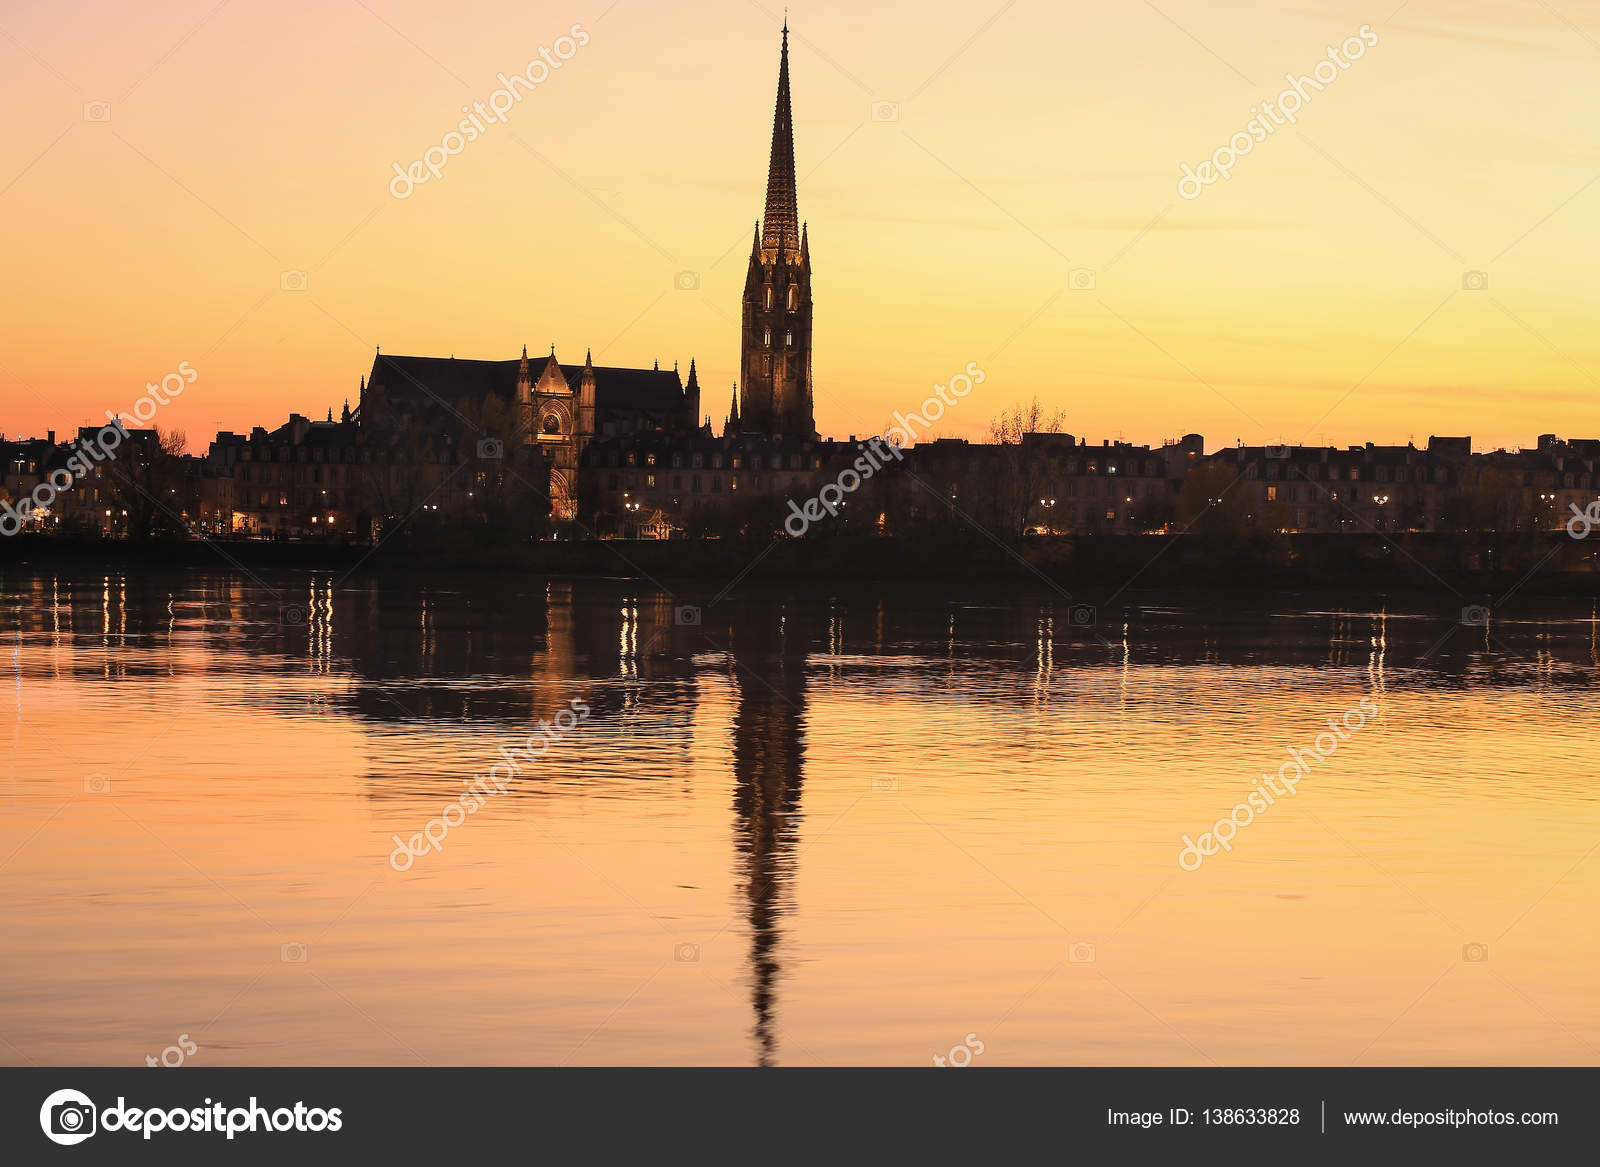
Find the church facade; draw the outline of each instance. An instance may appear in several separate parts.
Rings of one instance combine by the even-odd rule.
[[[692,365],[686,384],[676,370],[596,366],[589,354],[582,365],[562,364],[555,354],[530,358],[525,348],[519,360],[493,361],[378,355],[361,388],[360,419],[365,461],[371,468],[373,502],[381,515],[401,515],[420,505],[453,507],[515,477],[535,496],[548,497],[551,517],[558,522],[578,519],[578,463],[589,442],[649,430],[696,430],[700,388]]]
[[[531,487],[531,498],[546,497],[552,521],[576,524],[581,534],[659,535],[686,528],[688,515],[734,500],[734,492],[800,486],[824,460],[814,423],[812,376],[812,296],[808,232],[798,215],[787,35],[783,28],[764,217],[757,223],[742,297],[740,377],[720,439],[702,413],[701,390],[692,359],[685,379],[674,369],[596,366],[587,354],[583,365],[560,363],[555,353],[500,361],[377,354],[362,387],[358,415],[370,513],[378,524],[424,508],[467,509],[516,482]],[[687,468],[781,464],[791,474],[729,475],[730,491],[722,494],[722,475],[705,475],[705,498],[692,498],[699,475],[657,477],[642,470],[633,492],[619,485],[627,475],[607,471],[657,458]],[[759,441],[760,454],[731,447]],[[666,485],[675,477],[685,485],[676,493]]]

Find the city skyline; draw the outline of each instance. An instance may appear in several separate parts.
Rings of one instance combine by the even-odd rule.
[[[1600,1055],[1600,798],[1582,765],[1600,662],[1600,293],[1576,261],[1600,240],[1600,154],[1582,97],[1600,79],[1600,0],[1390,0],[1373,12],[1343,3],[841,3],[429,0],[61,0],[0,10],[0,254],[0,626],[6,657],[1,926],[11,963],[0,1019],[0,1142],[26,1147],[149,1143],[203,1160],[287,1145],[301,1159],[500,1146],[539,1124],[541,1149],[647,1159],[674,1133],[714,1163],[773,1141],[773,1089],[876,1124],[910,1156],[903,1102],[964,1098],[929,1134],[944,1156],[991,1157],[996,1127],[1045,1147],[1422,1147],[1547,1160],[1595,1142],[1588,1086]],[[936,1083],[924,1069],[1011,1069]]]
[[[991,373],[986,387],[939,425],[943,435],[981,439],[993,414],[1030,397],[1066,411],[1069,431],[1152,443],[1196,431],[1209,443],[1424,441],[1430,433],[1472,433],[1479,448],[1525,445],[1539,432],[1600,432],[1585,325],[1595,293],[1564,259],[1592,235],[1593,174],[1573,112],[1549,100],[1596,49],[1580,23],[1547,11],[1510,34],[1493,10],[1406,5],[1371,26],[1374,44],[1232,170],[1190,200],[1176,186],[1295,75],[1306,76],[1371,19],[1333,11],[1258,18],[1178,4],[1070,21],[1009,6],[972,16],[919,5],[864,18],[837,5],[791,10],[799,188],[823,263],[815,369],[817,427],[826,435],[874,432],[974,359]],[[200,371],[197,386],[158,420],[201,450],[208,435],[352,402],[373,349],[480,357],[552,344],[615,365],[698,364],[712,416],[737,375],[737,292],[770,140],[771,49],[783,12],[744,4],[710,14],[485,6],[465,26],[412,5],[324,14],[291,5],[276,28],[244,10],[172,3],[136,20],[87,4],[111,35],[76,42],[58,16],[17,14],[1,23],[13,164],[0,185],[16,277],[2,294],[15,331],[0,362],[9,436],[67,429],[124,405],[183,359]],[[590,38],[524,101],[403,200],[387,190],[395,168],[421,156],[459,117],[576,24]],[[1053,142],[1016,109],[1065,109]],[[1067,35],[1088,66],[1050,79]],[[691,54],[696,39],[741,50]]]

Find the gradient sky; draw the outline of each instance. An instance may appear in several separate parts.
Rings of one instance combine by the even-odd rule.
[[[1538,432],[1600,437],[1594,273],[1600,203],[1600,3],[1578,1],[1241,4],[1175,0],[1121,5],[920,2],[791,4],[789,11],[801,214],[809,221],[815,274],[817,425],[831,436],[879,430],[972,360],[989,379],[939,424],[943,435],[980,437],[997,410],[1036,394],[1079,435],[1149,442],[1200,431],[1210,447],[1260,441],[1396,442],[1470,432],[1479,448],[1530,443]],[[739,300],[752,225],[762,206],[782,7],[750,0],[425,3],[421,0],[8,2],[0,10],[0,255],[0,432],[43,435],[129,408],[150,381],[189,361],[200,379],[156,418],[202,449],[212,433],[337,408],[383,351],[502,359],[555,346],[562,359],[640,365],[696,359],[719,427],[737,365]],[[462,105],[488,95],[577,22],[591,43],[404,202],[389,195],[389,179],[457,124]],[[1367,23],[1380,42],[1194,201],[1178,197],[1179,166],[1208,158],[1269,99]],[[1463,290],[1467,270],[1488,272],[1487,290]],[[675,290],[678,271],[699,272],[698,291]],[[284,271],[307,271],[305,290],[284,290]],[[1073,288],[1074,269],[1093,271],[1093,289]],[[109,103],[109,120],[85,118],[90,102]]]

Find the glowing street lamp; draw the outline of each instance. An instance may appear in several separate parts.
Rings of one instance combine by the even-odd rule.
[[[1046,532],[1049,536],[1054,534],[1053,525],[1051,521],[1053,509],[1057,503],[1055,497],[1048,497],[1039,499],[1039,505],[1045,510],[1045,522]]]

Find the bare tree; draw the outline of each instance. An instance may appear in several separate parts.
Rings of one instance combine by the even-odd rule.
[[[153,429],[149,438],[144,437],[145,431],[133,431],[133,440],[125,441],[106,464],[108,484],[116,507],[125,513],[127,537],[139,539],[184,533],[182,459],[188,448],[184,432]]]
[[[1026,405],[1019,404],[995,416],[990,423],[990,432],[993,443],[1005,445],[1020,445],[1025,435],[1032,433],[1045,433],[1056,434],[1064,432],[1066,417],[1065,409],[1046,410],[1036,396]]]
[[[1045,454],[1055,443],[1031,443],[1026,440],[1030,435],[1063,434],[1067,412],[1061,408],[1047,410],[1036,396],[1029,403],[1016,405],[994,417],[990,424],[991,440],[1002,448],[996,478],[992,485],[996,507],[1009,537],[1020,538],[1028,528],[1030,516],[1036,507],[1039,490],[1049,473]]]

